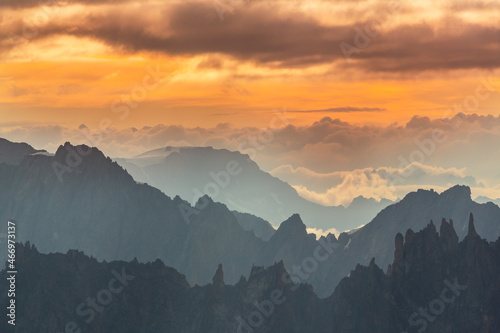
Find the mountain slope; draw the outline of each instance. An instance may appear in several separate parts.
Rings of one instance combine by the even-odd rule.
[[[247,231],[253,231],[256,236],[266,241],[268,241],[276,231],[270,223],[258,217],[251,214],[238,212],[233,210],[233,213],[236,217],[238,222],[243,229]]]
[[[151,260],[171,253],[181,246],[188,228],[177,208],[177,203],[164,195],[158,190],[148,186],[137,184],[127,172],[96,149],[92,147],[88,156],[81,159],[81,163],[71,169],[66,163],[71,155],[68,151],[86,150],[91,148],[82,146],[77,147],[67,144],[58,149],[54,157],[39,155],[26,157],[19,166],[0,165],[0,182],[2,186],[0,193],[0,218],[5,221],[9,219],[18,221],[17,232],[20,240],[36,242],[42,252],[56,251],[64,252],[71,248],[81,249],[101,259],[131,259],[136,257],[142,260]],[[55,165],[65,166],[70,170],[62,175],[62,181],[58,180],[57,174],[54,170]]]
[[[276,226],[293,214],[298,213],[309,227],[327,230],[333,228],[340,230],[350,230],[368,222],[383,208],[391,202],[385,200],[379,203],[372,200],[357,198],[352,207],[335,206],[327,207],[308,201],[299,196],[296,190],[286,183],[261,170],[258,165],[246,155],[226,150],[219,150],[208,147],[167,147],[148,152],[131,159],[116,159],[137,181],[145,182],[160,189],[169,196],[178,195],[184,199],[193,203],[202,195],[207,194],[216,201],[226,204],[229,209],[258,216],[270,222]]]
[[[18,167],[0,163],[0,220],[17,222],[17,240],[35,242],[42,253],[65,252],[71,249],[79,249],[101,260],[130,260],[135,257],[142,261],[152,261],[160,258],[169,265],[186,274],[188,281],[193,284],[206,284],[211,280],[213,271],[221,262],[226,268],[226,281],[236,283],[249,269],[253,264],[260,264],[269,258],[281,259],[279,254],[264,251],[266,243],[251,231],[243,229],[234,213],[222,204],[216,203],[207,196],[202,196],[194,208],[177,196],[173,200],[153,187],[137,183],[127,172],[96,149],[83,146],[73,146],[68,143],[59,148],[54,156],[37,155],[27,156]],[[282,253],[281,246],[292,246],[288,244],[282,244],[271,248]],[[76,152],[87,152],[79,159],[74,156]],[[1,224],[0,233],[6,233],[6,224]],[[2,251],[0,259],[5,260],[7,255]]]
[[[64,252],[74,247],[100,259],[111,260],[130,260],[136,257],[142,261],[161,259],[186,273],[194,283],[207,283],[212,277],[210,272],[221,262],[234,269],[234,276],[229,275],[229,281],[237,280],[255,260],[257,249],[262,241],[249,231],[245,231],[239,226],[233,213],[210,200],[202,210],[186,219],[185,209],[195,211],[192,207],[178,197],[171,199],[153,187],[136,183],[128,173],[96,149],[83,146],[73,146],[68,143],[59,148],[54,157],[39,155],[26,157],[19,166],[0,165],[0,219],[17,221],[17,236],[20,241],[36,242],[41,252]],[[89,150],[89,154],[81,159],[80,163],[63,174],[61,182],[53,168],[55,164],[68,167],[66,163],[72,152]],[[6,233],[6,224],[2,224],[0,232]],[[248,244],[244,249],[241,244]]]
[[[25,143],[14,143],[0,137],[0,164],[5,163],[11,165],[18,165],[23,158],[28,155],[44,152],[39,150],[34,149],[33,147]]]
[[[375,256],[378,263],[389,264],[392,254],[388,247],[383,248],[391,239],[390,234],[403,233],[408,229],[418,230],[423,228],[430,220],[439,221],[443,218],[452,219],[459,238],[463,239],[467,232],[468,221],[467,216],[472,212],[478,221],[476,225],[477,231],[491,241],[495,240],[500,234],[500,208],[492,203],[478,204],[471,199],[470,187],[456,185],[440,194],[430,191],[421,190],[410,193],[398,203],[390,206],[383,210],[374,218],[372,222],[352,235],[352,242],[351,249],[354,250],[358,244],[369,244],[369,247],[363,246],[364,259],[368,259]]]

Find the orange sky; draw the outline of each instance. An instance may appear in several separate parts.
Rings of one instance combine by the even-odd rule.
[[[443,117],[452,106],[473,95],[482,78],[489,78],[500,91],[500,4],[493,1],[443,1],[399,2],[393,7],[382,1],[267,1],[221,0],[224,6],[214,6],[212,1],[117,1],[105,1],[101,5],[92,0],[82,0],[43,8],[31,0],[17,1],[16,6],[5,0],[0,2],[2,9],[0,47],[0,125],[8,123],[38,123],[96,127],[104,118],[118,128],[154,125],[160,123],[207,127],[226,122],[239,126],[268,126],[274,108],[305,112],[294,112],[292,122],[300,125],[309,124],[325,116],[355,123],[405,123],[415,114],[437,118]],[[342,42],[355,48],[356,29],[367,31],[367,22],[379,22],[378,31],[347,60],[342,52]],[[498,114],[500,101],[498,93],[465,112],[483,114]],[[157,68],[165,76],[158,84],[148,78]]]

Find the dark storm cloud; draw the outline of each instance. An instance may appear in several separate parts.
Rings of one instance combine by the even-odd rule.
[[[449,69],[496,68],[500,66],[500,28],[454,20],[451,28],[439,28],[428,24],[402,25],[368,38],[360,36],[359,31],[365,31],[366,22],[350,25],[325,26],[299,12],[286,14],[273,10],[271,6],[244,6],[225,16],[224,21],[220,21],[212,3],[187,2],[173,5],[155,5],[154,9],[141,11],[125,7],[104,11],[100,11],[70,20],[53,19],[46,26],[38,28],[33,40],[59,34],[65,34],[96,39],[127,53],[143,51],[159,52],[171,55],[183,55],[220,54],[270,67],[301,68],[317,64],[334,64],[341,68],[361,68],[368,71],[401,72]],[[346,61],[345,55],[340,46],[342,42],[352,46],[356,51],[350,54],[351,61]],[[23,25],[19,22],[5,28],[20,32]],[[355,39],[364,41],[361,46]],[[2,37],[7,39],[8,33]]]
[[[71,4],[97,4],[95,5],[110,3],[125,3],[130,1],[124,0],[103,0],[105,1],[97,0],[18,0],[14,1],[10,0],[0,0],[0,7],[17,9],[26,8],[30,8],[44,6],[63,6]]]

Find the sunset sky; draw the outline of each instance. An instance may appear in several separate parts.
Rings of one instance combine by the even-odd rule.
[[[255,158],[263,168],[294,184],[301,194],[325,204],[347,203],[355,194],[329,199],[326,187],[314,187],[311,174],[350,173],[350,177],[366,168],[401,167],[399,155],[408,156],[415,148],[415,138],[422,138],[437,128],[447,133],[447,141],[422,163],[422,167],[439,168],[460,178],[474,177],[476,193],[500,197],[499,170],[488,160],[476,164],[460,155],[469,151],[482,157],[484,143],[495,146],[483,155],[490,159],[500,156],[497,142],[500,135],[500,1],[476,0],[390,1],[366,0],[273,0],[141,1],[101,0],[46,1],[30,0],[0,0],[0,136],[50,150],[68,139],[85,141],[80,130],[99,131],[103,134],[102,149],[112,156],[131,156],[142,151],[170,144],[211,145],[221,148],[238,149],[241,137],[271,126],[277,109],[288,116],[274,140]],[[366,191],[373,197],[395,197],[417,185],[414,181],[395,195],[375,191],[376,186],[368,181]],[[454,127],[452,117],[460,113],[477,115]],[[336,174],[330,188],[335,188],[349,177]],[[422,184],[445,186],[453,181],[449,181]],[[468,148],[457,148],[466,136]],[[435,170],[426,169],[425,174],[437,175]]]

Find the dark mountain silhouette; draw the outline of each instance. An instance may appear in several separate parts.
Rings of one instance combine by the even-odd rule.
[[[160,259],[185,274],[191,284],[205,284],[212,281],[213,273],[219,263],[223,263],[226,282],[232,284],[248,273],[248,268],[254,265],[267,266],[283,260],[286,269],[293,273],[308,270],[301,273],[300,281],[313,285],[319,296],[325,297],[332,293],[334,288],[358,263],[367,264],[373,256],[384,268],[392,261],[392,235],[410,228],[419,230],[431,219],[454,218],[459,237],[464,237],[466,222],[462,216],[471,211],[478,216],[477,232],[484,233],[491,240],[499,235],[500,208],[492,204],[479,205],[471,200],[468,188],[456,187],[439,195],[432,191],[420,191],[410,194],[400,202],[385,209],[370,223],[353,234],[342,233],[338,239],[331,234],[316,241],[314,236],[307,233],[306,227],[298,215],[292,215],[265,241],[243,227],[241,215],[230,211],[227,207],[204,195],[194,208],[178,197],[172,199],[151,186],[137,183],[126,171],[95,148],[67,144],[59,148],[55,156],[27,155],[18,166],[0,164],[0,219],[6,221],[10,219],[18,222],[17,232],[19,241],[33,241],[42,252],[65,252],[71,249],[79,249],[101,260],[132,260],[135,256],[142,262]],[[79,160],[71,152],[89,153]],[[6,224],[2,224],[0,232],[5,234]]]
[[[25,143],[14,143],[0,137],[0,164],[4,163],[12,165],[18,165],[22,159],[26,156],[32,154],[46,152],[42,150],[36,150],[31,146]]]
[[[282,261],[267,268],[253,266],[248,279],[242,278],[235,286],[224,283],[225,269],[219,264],[210,284],[202,287],[190,287],[185,278],[175,270],[167,267],[159,260],[145,264],[136,262],[100,262],[77,251],[69,251],[65,254],[40,254],[34,246],[27,244],[17,246],[18,261],[17,290],[17,330],[21,332],[60,332],[67,329],[97,332],[173,332],[196,333],[272,332],[329,333],[445,332],[462,333],[470,332],[493,333],[500,331],[500,240],[489,243],[478,236],[471,213],[466,237],[459,243],[453,221],[442,220],[439,234],[432,222],[418,233],[408,229],[404,236],[399,233],[395,236],[394,258],[386,274],[372,259],[368,266],[357,265],[350,275],[342,280],[331,297],[319,299],[308,284],[294,284]],[[299,221],[293,216],[287,223],[283,232],[294,234]],[[0,273],[0,290],[8,290],[8,275],[5,270]],[[7,294],[1,293],[0,303],[5,309],[8,304]],[[5,320],[0,322],[0,330],[6,332],[9,328]]]
[[[110,260],[130,260],[136,257],[142,261],[151,261],[159,258],[188,275],[191,283],[205,283],[211,280],[213,269],[221,262],[228,267],[227,280],[235,282],[256,259],[261,240],[251,232],[242,229],[233,213],[223,206],[204,196],[195,209],[178,197],[171,199],[158,190],[150,186],[136,183],[128,173],[96,149],[83,146],[73,146],[68,143],[59,148],[54,157],[41,155],[27,156],[19,166],[0,164],[0,219],[17,221],[17,236],[20,241],[36,242],[41,252],[64,252],[73,248],[83,250],[99,259]],[[73,152],[89,152],[79,160],[74,157]],[[59,180],[54,167],[65,171]],[[2,224],[1,232],[5,233],[6,224]]]
[[[221,262],[226,268],[225,276],[228,283],[235,283],[254,264],[259,264],[266,258],[280,256],[273,253],[269,254],[263,250],[266,243],[252,232],[244,230],[240,224],[245,224],[245,219],[257,219],[244,214],[232,213],[225,205],[215,202],[207,196],[202,197],[194,208],[178,197],[172,199],[153,187],[137,183],[127,172],[96,149],[83,146],[73,146],[68,143],[59,148],[55,156],[35,155],[26,156],[18,166],[0,164],[0,219],[17,221],[17,240],[34,242],[42,252],[65,252],[74,247],[102,260],[130,260],[136,257],[141,261],[152,261],[158,258],[186,274],[190,283],[205,284],[211,280],[214,268]],[[0,232],[6,234],[6,224],[2,224]],[[79,152],[87,156],[74,157]],[[5,251],[0,256],[5,260]]]
[[[222,149],[214,149],[210,147],[168,147],[150,151],[131,159],[115,159],[138,181],[148,183],[170,196],[178,195],[188,201],[192,201],[206,193],[215,200],[225,204],[229,209],[252,214],[262,218],[276,226],[295,213],[299,213],[308,227],[326,230],[333,228],[341,231],[353,229],[368,222],[383,208],[392,203],[386,200],[379,202],[361,197],[356,198],[348,208],[341,206],[326,207],[309,201],[299,196],[293,187],[264,171],[247,155]],[[232,176],[228,171],[233,166],[235,171]]]
[[[424,228],[428,220],[439,221],[443,218],[452,219],[459,239],[463,239],[467,233],[468,221],[467,217],[470,211],[476,216],[478,222],[476,226],[479,233],[491,242],[500,236],[500,208],[492,203],[478,204],[471,199],[470,187],[457,185],[440,194],[433,191],[420,190],[410,193],[401,201],[384,209],[367,225],[351,235],[351,243],[348,250],[340,260],[351,263],[355,262],[367,265],[372,257],[376,258],[377,262],[384,267],[392,261],[392,249],[386,245],[392,243],[392,234],[403,233],[408,229],[419,230]]]

